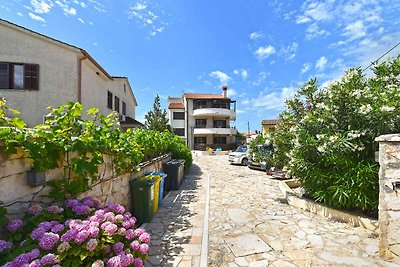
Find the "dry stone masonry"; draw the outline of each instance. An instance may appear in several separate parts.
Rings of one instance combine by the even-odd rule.
[[[379,182],[380,193],[379,198],[379,255],[384,258],[390,259],[400,265],[400,134],[392,134],[388,135],[383,135],[375,139],[379,144],[379,161],[380,165]]]

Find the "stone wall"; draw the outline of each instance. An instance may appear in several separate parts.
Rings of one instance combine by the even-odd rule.
[[[379,255],[384,258],[394,260],[392,261],[400,265],[400,134],[393,134],[389,135],[384,135],[375,139],[379,142],[379,161],[380,165],[379,182],[379,187],[380,191],[379,198]]]
[[[51,199],[47,198],[50,188],[44,185],[36,186],[30,186],[27,182],[27,175],[32,166],[32,162],[22,150],[13,155],[4,154],[4,150],[0,149],[0,206],[7,207],[9,214],[14,215],[20,214],[26,210],[31,203],[37,203],[44,204],[51,203]],[[97,182],[93,184],[91,190],[84,193],[79,197],[92,196],[102,203],[109,202],[121,203],[130,209],[130,199],[129,180],[142,175],[147,171],[162,171],[162,163],[170,159],[169,154],[138,165],[141,170],[134,173],[127,173],[114,177],[111,161],[108,156],[104,156],[105,162],[99,168],[99,177],[102,177]],[[46,181],[57,179],[63,177],[64,171],[62,167],[45,171]]]

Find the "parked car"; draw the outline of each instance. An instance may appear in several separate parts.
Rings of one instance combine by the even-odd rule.
[[[240,164],[246,166],[248,163],[248,157],[247,152],[248,150],[247,145],[241,145],[235,150],[236,151],[229,154],[229,162],[232,164]]]
[[[264,171],[267,171],[270,167],[267,160],[265,160],[269,157],[272,157],[274,149],[272,145],[268,145],[264,144],[265,145],[258,145],[257,147],[257,151],[253,152],[249,158],[248,161],[248,167],[252,169],[256,169]]]

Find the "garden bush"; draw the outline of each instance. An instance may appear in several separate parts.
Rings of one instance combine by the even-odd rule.
[[[274,164],[284,166],[293,175],[299,177],[307,194],[316,200],[334,207],[372,211],[376,211],[378,202],[378,165],[375,161],[375,153],[378,148],[374,139],[381,134],[400,133],[400,56],[382,63],[373,65],[372,74],[367,77],[360,68],[349,69],[339,81],[333,82],[325,87],[318,86],[316,79],[312,79],[302,86],[294,97],[286,102],[286,108],[279,116],[282,121],[272,136],[275,149],[274,158]]]
[[[80,200],[68,199],[63,206],[51,206],[44,208],[38,205],[32,205],[22,219],[11,219],[5,222],[4,208],[1,215],[0,227],[6,228],[5,239],[0,241],[0,265],[16,267],[25,266],[64,266],[68,267],[87,266],[108,266],[112,267],[123,266],[143,266],[143,262],[148,256],[150,237],[143,228],[137,228],[136,219],[119,204],[108,203],[103,207],[94,199],[88,197]]]

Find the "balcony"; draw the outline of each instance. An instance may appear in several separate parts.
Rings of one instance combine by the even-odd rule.
[[[208,135],[212,134],[225,135],[234,135],[238,132],[237,131],[236,129],[228,128],[194,128],[194,130],[193,134],[196,135]]]
[[[235,120],[236,118],[236,112],[233,110],[222,108],[198,108],[200,109],[195,109],[193,112],[193,117],[221,117],[228,118],[232,120]]]

